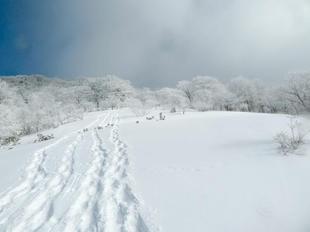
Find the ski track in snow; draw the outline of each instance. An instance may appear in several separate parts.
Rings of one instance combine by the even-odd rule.
[[[126,144],[121,141],[119,133],[119,119],[118,115],[107,113],[100,123],[101,116],[85,128],[93,127],[91,131],[87,132],[78,131],[62,137],[55,142],[35,152],[32,160],[25,170],[26,175],[20,184],[0,196],[0,231],[22,232],[27,231],[61,231],[68,232],[85,231],[130,232],[148,232],[149,230],[139,211],[139,202],[132,192],[128,176],[128,167],[129,163]],[[73,142],[68,145],[59,163],[58,169],[53,173],[46,173],[44,166],[48,154],[47,150],[66,140],[74,133],[78,133]],[[90,164],[85,173],[78,173],[74,168],[74,163],[79,161],[75,159],[77,149],[85,136],[91,136],[92,145],[89,151],[92,155]],[[56,213],[55,204],[62,204],[66,199],[70,199],[71,203],[67,204],[66,208]],[[103,132],[108,130],[110,134],[108,139],[104,139]],[[21,204],[15,204],[16,200],[21,200]],[[96,124],[102,128],[95,127]]]

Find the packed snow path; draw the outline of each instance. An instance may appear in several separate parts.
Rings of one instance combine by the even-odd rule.
[[[62,137],[37,151],[33,154],[32,159],[26,168],[20,182],[0,195],[0,231],[22,232],[27,231],[105,231],[109,232],[128,231],[149,231],[139,211],[139,203],[132,191],[128,178],[127,168],[129,163],[126,145],[121,140],[119,134],[119,118],[116,112],[112,111],[101,115],[89,125]],[[61,144],[66,147],[56,161],[57,163],[55,170],[48,170],[49,157],[54,155],[53,150]],[[89,157],[89,161],[85,163],[83,157]]]

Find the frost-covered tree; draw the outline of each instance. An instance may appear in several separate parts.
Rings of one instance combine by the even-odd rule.
[[[158,90],[156,93],[157,98],[161,105],[162,106],[169,109],[173,111],[178,109],[182,109],[183,110],[188,104],[188,99],[184,97],[184,96],[181,90],[170,88],[165,88]]]
[[[238,110],[252,112],[258,111],[260,112],[264,112],[264,88],[255,80],[245,79],[247,78],[242,77],[238,77],[233,79],[228,83],[228,87],[232,94],[234,94],[235,98],[235,110]]]
[[[0,139],[1,141],[1,137],[7,137],[15,135],[18,133],[19,127],[17,120],[17,114],[19,106],[19,104],[23,104],[22,100],[20,99],[16,93],[16,89],[12,88],[10,88],[8,84],[0,79]]]
[[[199,110],[224,110],[229,101],[230,93],[222,83],[215,78],[207,76],[199,76],[194,78],[191,82],[192,96],[193,94],[192,106]]]
[[[286,89],[283,91],[286,93],[286,97],[289,102],[293,105],[294,105],[297,112],[303,111],[310,112],[310,73],[294,73],[290,75]]]
[[[93,101],[98,109],[113,108],[117,107],[122,106],[125,101],[130,98],[135,94],[135,90],[131,85],[129,81],[123,80],[115,76],[110,75],[105,77],[91,78],[86,79],[91,91],[90,96],[91,101]]]
[[[191,81],[187,81],[183,80],[183,81],[178,82],[177,87],[177,89],[181,90],[184,94],[184,95],[188,100],[190,106],[192,106],[192,102],[193,104],[195,90],[193,85]]]
[[[38,75],[9,77],[0,79],[0,143],[6,138],[15,137],[36,132],[68,122],[81,119],[84,112],[122,107],[130,107],[138,115],[144,115],[152,109],[160,106],[174,111],[190,107],[197,110],[231,110],[257,112],[267,112],[274,113],[279,112],[294,113],[310,111],[310,74],[304,73],[296,73],[291,75],[288,82],[284,86],[277,88],[262,85],[256,81],[240,77],[232,80],[225,85],[216,78],[205,76],[199,76],[187,81],[180,81],[175,88],[165,88],[155,91],[146,88],[142,89],[135,89],[130,82],[111,75],[102,77],[67,80],[48,78]]]
[[[156,93],[148,88],[142,88],[144,89],[137,90],[136,98],[138,98],[141,102],[144,108],[150,109],[153,108],[157,107],[159,104],[158,99],[156,97]]]
[[[45,79],[34,77],[29,77],[29,80],[23,76],[13,79],[14,78],[0,80],[0,140],[4,140],[9,137],[16,137],[40,131],[40,130],[58,126],[59,125],[80,118],[82,113],[76,105],[72,103],[72,96],[68,96],[67,87],[63,85],[59,86],[56,81],[52,82],[44,81]]]
[[[296,111],[295,106],[288,100],[285,92],[283,87],[268,87],[270,88],[266,88],[264,94],[263,98],[265,99],[265,108],[267,113],[278,113],[276,112],[288,113],[288,114],[297,112]]]

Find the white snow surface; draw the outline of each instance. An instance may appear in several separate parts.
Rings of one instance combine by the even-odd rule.
[[[155,120],[147,120],[143,117],[136,117],[128,109],[88,113],[83,120],[43,132],[44,134],[53,133],[56,137],[49,141],[34,144],[35,135],[24,137],[19,144],[9,151],[6,146],[0,150],[0,231],[105,231],[109,232],[128,231],[151,232],[155,231],[184,232],[206,231],[219,232],[297,232],[310,231],[310,158],[307,143],[298,154],[282,155],[278,153],[276,145],[273,141],[274,135],[287,127],[288,117],[284,115],[230,112],[188,112],[184,115],[166,113],[166,120],[158,120],[158,112],[152,112]]]

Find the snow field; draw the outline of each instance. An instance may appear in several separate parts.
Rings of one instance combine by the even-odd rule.
[[[0,231],[148,231],[139,212],[139,203],[134,196],[127,181],[127,171],[128,159],[126,151],[126,145],[120,140],[118,128],[119,118],[116,112],[107,112],[100,116],[86,127],[89,131],[83,131],[81,127],[73,133],[64,136],[34,153],[33,158],[25,170],[26,175],[18,185],[2,193],[1,201]],[[60,143],[68,143],[62,155],[58,155],[58,167],[55,171],[51,172],[46,169],[50,149]],[[78,152],[87,151],[83,146],[89,143],[84,143],[85,139],[92,140],[92,145],[88,149],[91,159],[86,168],[81,169],[81,163],[77,159],[83,156]],[[76,137],[70,142],[69,136]]]

